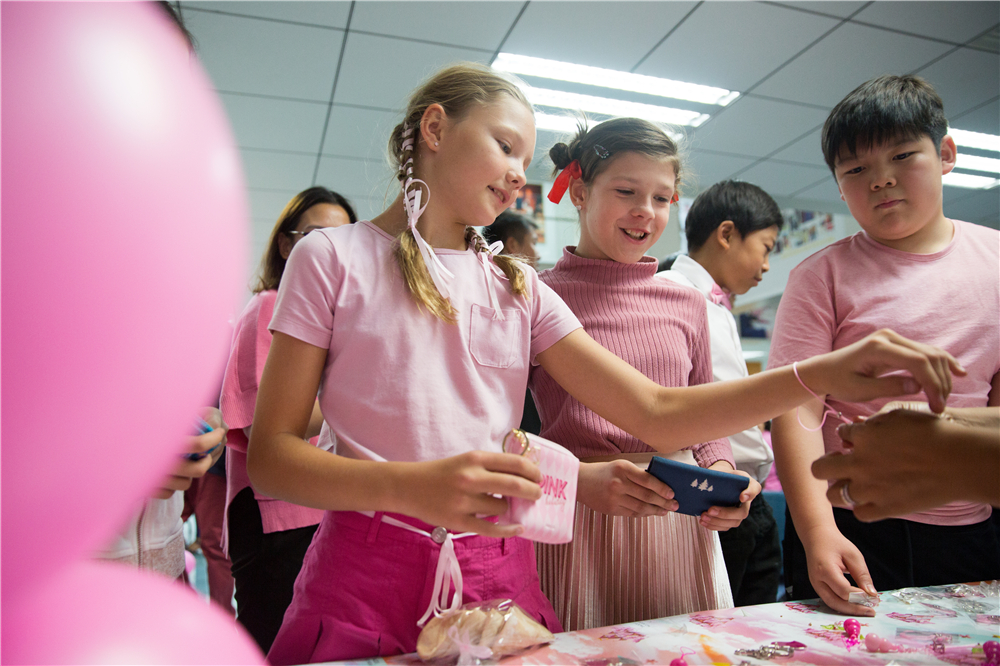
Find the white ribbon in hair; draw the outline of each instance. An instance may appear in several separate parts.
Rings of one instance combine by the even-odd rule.
[[[422,185],[427,191],[427,200],[430,195],[429,187],[423,180],[413,178],[412,156],[400,166],[400,170],[405,172],[406,176],[402,189],[404,206],[407,216],[409,228],[413,235],[430,276],[437,289],[443,298],[449,298],[450,294],[448,283],[455,276],[444,265],[427,242],[422,237],[417,228],[417,222],[427,206],[427,201],[421,202],[423,192]],[[404,151],[414,149],[413,127],[404,128],[402,147]]]
[[[477,252],[478,258],[483,268],[490,300],[491,307],[493,310],[493,320],[505,320],[496,292],[498,287],[495,283],[491,284],[491,272],[502,279],[507,280],[508,278],[501,268],[496,265],[494,261],[494,256],[502,251],[504,246],[503,242],[498,240],[487,247],[487,252]]]

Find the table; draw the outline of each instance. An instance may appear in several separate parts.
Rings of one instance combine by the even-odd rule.
[[[635,666],[641,664],[666,664],[683,654],[690,666],[709,664],[758,666],[764,664],[817,664],[828,665],[949,664],[965,666],[984,666],[985,660],[981,645],[988,640],[1000,640],[1000,584],[951,585],[883,592],[875,618],[859,618],[862,637],[873,632],[901,646],[902,652],[870,653],[863,643],[848,647],[842,625],[848,617],[832,612],[818,600],[778,603],[691,614],[560,634],[552,644],[503,660],[501,664],[539,664],[595,666]],[[794,650],[794,656],[765,659],[735,655],[737,649],[753,649],[774,642],[799,642],[807,647]],[[386,664],[422,664],[415,654],[344,663],[378,666]],[[935,637],[940,651],[934,651]]]

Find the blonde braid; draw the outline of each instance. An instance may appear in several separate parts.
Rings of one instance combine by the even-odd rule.
[[[512,293],[528,298],[528,293],[527,285],[523,270],[517,260],[508,255],[498,254],[493,256],[494,263],[504,272],[510,283]],[[472,244],[476,252],[489,252],[488,246],[484,238],[479,234],[475,228],[470,226],[466,230],[465,238],[468,243]]]
[[[437,289],[427,268],[411,229],[407,227],[398,238],[394,251],[397,262],[411,295],[419,307],[425,307],[430,313],[448,323],[457,323],[456,312],[450,301],[442,296]],[[404,121],[394,128],[390,145],[398,149],[397,156],[399,166],[397,177],[401,183],[405,183],[408,169],[415,165],[416,152],[415,147],[418,140],[419,118],[416,125]],[[409,136],[405,135],[410,128],[414,130]]]

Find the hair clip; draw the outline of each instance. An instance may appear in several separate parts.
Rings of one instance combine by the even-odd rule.
[[[610,152],[602,146],[598,144],[595,144],[594,149],[597,156],[602,160],[607,158],[610,154]]]

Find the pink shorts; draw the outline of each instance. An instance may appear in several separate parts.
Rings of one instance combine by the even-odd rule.
[[[308,550],[280,630],[267,656],[274,666],[387,656],[415,651],[420,628],[415,624],[429,606],[440,548],[432,539],[380,521],[381,513],[372,518],[356,512],[327,512]],[[500,539],[472,536],[454,540],[455,551],[462,570],[464,586],[462,603],[510,598],[554,633],[563,631],[550,603],[540,590],[533,542],[520,538]],[[388,515],[431,533],[433,527],[399,514]]]

